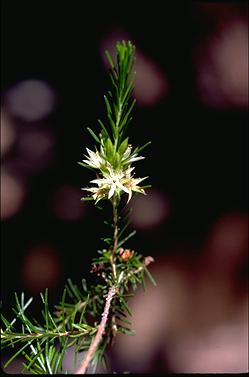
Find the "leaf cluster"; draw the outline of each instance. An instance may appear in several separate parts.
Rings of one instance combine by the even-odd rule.
[[[135,71],[134,73],[135,53],[135,46],[129,41],[123,41],[116,44],[117,58],[117,68],[114,63],[113,59],[108,50],[105,51],[110,65],[109,75],[112,85],[112,90],[110,90],[104,95],[104,99],[106,110],[106,120],[97,119],[100,126],[100,131],[98,135],[89,127],[87,128],[94,140],[101,148],[101,157],[115,169],[120,170],[124,169],[130,164],[129,160],[151,143],[149,142],[140,147],[135,148],[127,158],[125,158],[125,153],[129,144],[129,138],[126,137],[127,129],[133,118],[131,114],[137,99],[132,98],[134,87]],[[81,161],[79,164],[87,168],[92,168],[88,165]],[[105,165],[103,164],[102,168],[105,172]]]
[[[31,318],[25,313],[33,300],[33,298],[26,300],[23,292],[19,297],[15,294],[16,305],[12,308],[14,317],[10,323],[1,313],[1,319],[3,326],[1,330],[1,349],[10,348],[13,354],[5,364],[5,368],[19,356],[23,356],[26,360],[23,364],[24,370],[34,374],[56,374],[62,371],[64,357],[69,347],[73,347],[75,355],[75,365],[79,353],[88,349],[97,331],[107,293],[113,283],[111,274],[110,253],[105,248],[100,252],[100,257],[93,260],[93,266],[97,266],[95,273],[97,284],[87,287],[85,279],[83,279],[80,287],[68,279],[59,304],[55,306],[52,312],[49,308],[48,289],[40,296],[43,305],[42,320],[39,324],[36,319]],[[141,255],[134,253],[125,263],[121,258],[117,261],[118,283],[118,291],[112,306],[110,316],[102,342],[95,355],[92,364],[95,369],[99,363],[105,363],[105,352],[107,347],[112,341],[113,337],[120,333],[132,335],[135,333],[130,329],[131,323],[128,317],[132,314],[127,300],[131,295],[130,286],[134,291],[141,282],[145,288],[144,272],[153,280],[144,263]],[[112,321],[115,316],[115,323]]]

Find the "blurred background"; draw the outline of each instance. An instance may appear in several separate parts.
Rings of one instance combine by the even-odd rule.
[[[142,153],[147,158],[136,164],[137,176],[148,176],[152,187],[145,196],[138,196],[132,200],[131,228],[138,230],[127,246],[156,260],[150,270],[157,282],[157,288],[149,285],[147,293],[139,290],[130,303],[133,310],[133,327],[137,334],[133,337],[119,336],[114,347],[109,353],[110,370],[146,373],[248,372],[248,110],[248,2],[191,2],[184,4],[155,2],[149,5],[139,2],[102,5],[100,1],[86,7],[85,2],[17,2],[4,0],[2,4],[1,139],[1,283],[2,312],[10,319],[15,292],[25,291],[26,298],[34,295],[33,316],[39,313],[39,292],[49,287],[51,305],[57,304],[67,277],[77,282],[89,275],[91,259],[103,245],[99,239],[109,230],[103,224],[104,214],[96,210],[93,205],[80,202],[82,190],[94,176],[76,163],[83,158],[86,146],[93,149],[93,141],[85,127],[98,130],[97,119],[105,116],[103,96],[110,87],[104,50],[114,51],[116,40],[129,39],[136,45],[136,85],[134,94],[137,100],[133,122],[129,130],[130,142],[135,146],[151,140],[153,144]],[[19,362],[9,367],[9,373],[19,373]],[[70,370],[70,359],[66,363]]]

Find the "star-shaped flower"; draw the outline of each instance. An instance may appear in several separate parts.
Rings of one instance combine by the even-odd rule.
[[[127,163],[125,164],[129,165],[133,162],[143,159],[145,158],[142,156],[137,156],[137,153],[135,153],[131,154],[132,148],[131,144],[130,146],[129,144],[128,146],[124,153],[121,161]]]
[[[121,195],[123,191],[128,194],[128,199],[127,203],[129,202],[132,196],[132,192],[139,192],[145,194],[144,190],[137,185],[141,182],[148,177],[140,178],[133,178],[131,173],[134,167],[128,169],[124,171],[114,171],[111,167],[107,167],[107,172],[103,172],[103,178],[100,178],[92,180],[91,183],[95,183],[98,187],[85,188],[82,190],[90,191],[93,197],[97,202],[102,199],[111,199],[116,192],[117,195]]]
[[[84,162],[91,167],[96,169],[100,169],[103,164],[105,164],[105,161],[98,151],[94,152],[87,148],[86,149],[87,151],[89,156],[85,156],[88,158],[82,161]]]

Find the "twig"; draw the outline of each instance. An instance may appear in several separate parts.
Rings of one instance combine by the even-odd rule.
[[[109,313],[111,302],[117,292],[117,287],[112,287],[110,288],[107,296],[105,305],[104,310],[102,314],[102,319],[99,326],[98,325],[98,330],[96,335],[89,349],[88,350],[87,354],[76,374],[85,374],[97,348],[105,331],[105,328],[107,321]],[[131,273],[128,274],[127,277],[132,276],[130,275],[138,273],[143,270],[145,266],[149,265],[149,264],[155,260],[151,257],[146,257],[144,263],[144,266],[142,266],[141,266],[136,270]],[[120,276],[123,276],[121,272]]]
[[[116,271],[115,258],[115,254],[117,249],[118,239],[118,222],[117,207],[117,203],[115,198],[114,196],[113,203],[113,217],[114,233],[113,237],[114,241],[112,252],[111,260],[113,276],[114,280],[116,279]]]
[[[96,350],[100,342],[105,331],[105,328],[109,313],[110,307],[111,302],[117,291],[117,288],[113,286],[113,287],[110,288],[107,296],[105,305],[104,310],[102,314],[102,318],[96,335],[88,351],[86,356],[77,372],[74,374],[85,374],[88,368]]]

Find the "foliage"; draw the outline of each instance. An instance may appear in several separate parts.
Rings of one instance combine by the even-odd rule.
[[[88,287],[84,278],[80,287],[68,279],[59,304],[51,312],[49,308],[48,289],[41,296],[43,308],[42,313],[42,324],[28,316],[27,310],[33,299],[25,300],[24,293],[19,296],[15,294],[16,305],[13,309],[15,318],[10,322],[2,315],[1,344],[3,348],[10,347],[14,353],[6,363],[5,368],[17,357],[22,354],[25,358],[24,369],[33,374],[55,374],[61,372],[64,358],[67,349],[74,346],[75,358],[83,351],[87,351],[98,333],[100,340],[90,359],[95,370],[99,363],[105,361],[105,351],[116,335],[120,333],[132,335],[131,324],[129,318],[131,311],[127,302],[131,289],[135,290],[139,284],[145,285],[145,274],[155,284],[147,268],[154,258],[148,257],[144,258],[141,254],[130,249],[123,247],[135,233],[135,230],[127,234],[129,223],[126,218],[122,218],[120,214],[120,208],[123,196],[128,194],[127,203],[135,192],[145,194],[144,189],[150,186],[138,186],[146,178],[135,178],[133,163],[145,158],[137,154],[150,143],[148,143],[133,150],[126,135],[127,128],[132,119],[131,114],[135,101],[132,97],[134,85],[134,74],[133,70],[135,47],[129,42],[117,42],[116,48],[117,54],[117,67],[108,51],[106,53],[110,66],[110,77],[113,89],[104,98],[107,114],[105,122],[99,120],[100,130],[99,134],[88,128],[96,144],[94,152],[87,148],[87,154],[79,164],[91,170],[96,173],[96,178],[90,182],[97,186],[83,188],[89,194],[81,200],[95,200],[95,205],[100,201],[107,201],[112,204],[113,218],[111,222],[106,221],[110,228],[112,234],[104,239],[105,246],[92,261],[91,273],[95,274],[97,283]],[[110,291],[114,287],[116,292],[110,299],[110,308],[106,309],[105,305]],[[100,322],[106,310],[106,317],[105,328],[100,335]]]

